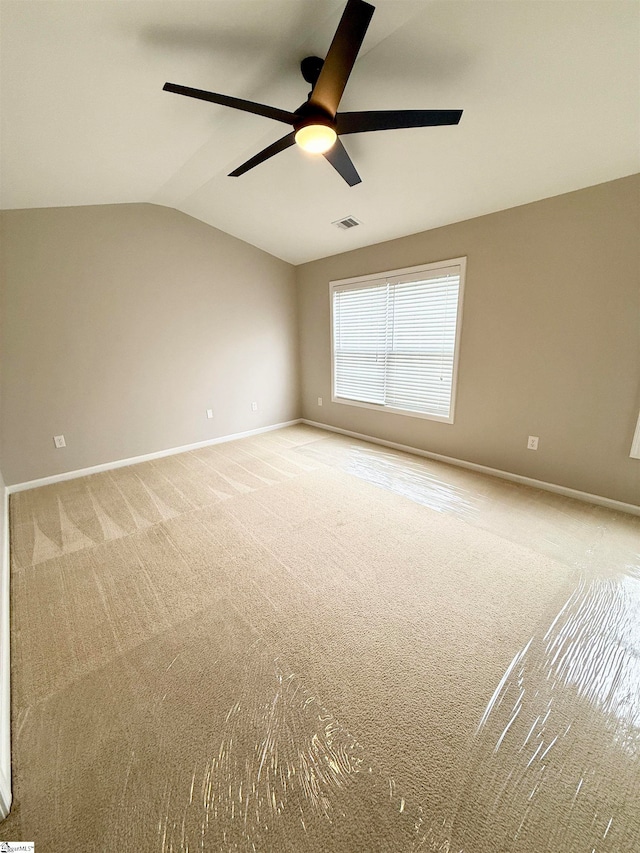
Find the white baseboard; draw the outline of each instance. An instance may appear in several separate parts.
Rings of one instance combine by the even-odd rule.
[[[493,476],[572,498],[584,502],[635,515],[640,516],[640,506],[619,501],[602,496],[595,495],[555,484],[504,471],[479,464],[466,461],[371,436],[313,421],[303,418],[301,422],[308,425],[387,447]]]
[[[12,799],[11,776],[11,723],[10,700],[10,608],[9,588],[10,568],[8,491],[2,486],[4,494],[2,519],[3,533],[3,545],[0,557],[0,820],[5,818],[10,810]]]
[[[138,456],[114,461],[38,479],[7,486],[7,493],[11,494],[85,476],[140,463],[201,448],[268,432],[301,423],[301,418],[289,421],[198,442]]]

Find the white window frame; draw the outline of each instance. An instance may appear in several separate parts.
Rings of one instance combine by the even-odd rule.
[[[467,257],[453,259],[425,264],[417,266],[370,274],[363,276],[331,281],[329,287],[331,351],[331,384],[332,402],[340,404],[446,423],[454,423],[461,334]],[[419,275],[426,272],[439,271],[445,273],[450,266],[459,269],[460,280],[456,320],[456,336],[453,363],[450,410],[448,417],[396,408],[388,405],[357,401],[335,396],[335,385],[334,316],[334,290],[344,289],[350,285],[357,287],[370,283],[383,283],[386,279],[413,274]]]

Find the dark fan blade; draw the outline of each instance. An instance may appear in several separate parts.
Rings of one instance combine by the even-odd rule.
[[[333,117],[336,113],[346,84],[356,59],[375,8],[362,0],[349,0],[335,34],[317,81],[312,91],[309,101],[312,105],[320,107]]]
[[[293,113],[273,107],[245,100],[166,82],[163,90],[214,103],[251,113],[259,115],[292,125],[296,118]]]
[[[458,124],[462,114],[462,110],[391,110],[381,111],[349,112],[338,114],[336,118],[338,134],[344,134],[373,131],[418,127],[448,125]]]
[[[230,176],[238,177],[263,162],[289,147],[295,144],[295,132],[291,132],[263,150],[230,173]]]
[[[362,181],[340,139],[337,139],[332,148],[323,154],[324,156],[349,185],[354,186]]]

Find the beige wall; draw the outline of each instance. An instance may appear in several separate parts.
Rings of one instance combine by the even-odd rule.
[[[304,418],[626,502],[640,504],[640,461],[628,458],[640,404],[640,176],[636,175],[550,199],[298,266],[303,402]],[[332,403],[328,281],[461,256],[468,257],[455,424],[447,424]],[[529,433],[541,437],[538,452],[525,448]]]
[[[2,470],[8,485],[286,421],[300,416],[295,277],[294,267],[192,218],[161,206],[127,205],[9,211],[2,213]],[[64,433],[68,448],[56,451],[51,437]],[[213,408],[214,419],[206,420],[205,409]],[[251,401],[259,402],[258,412],[251,412]]]
[[[640,503],[640,461],[628,458],[640,404],[640,257],[640,175],[576,192],[297,267],[304,418],[631,503]],[[6,482],[11,484],[286,421],[300,416],[294,268],[251,246],[175,211],[148,204],[2,212],[2,423],[1,460]],[[328,282],[336,279],[460,256],[468,257],[456,418],[452,425],[331,403]],[[540,449],[533,453],[525,448],[528,434],[540,435]],[[52,435],[66,436],[67,449],[54,449]],[[206,408],[214,409],[214,420],[205,419]]]

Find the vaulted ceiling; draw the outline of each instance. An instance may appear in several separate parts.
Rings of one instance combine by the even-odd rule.
[[[283,134],[283,126],[271,120],[161,91],[165,80],[293,110],[305,100],[309,87],[298,70],[302,57],[326,54],[346,0],[135,0],[2,0],[1,5],[1,97],[0,204],[10,208],[149,202],[176,208],[291,262],[298,263],[570,191],[640,171],[640,2],[611,0],[496,1],[372,0],[376,10],[341,104],[342,110],[406,109],[464,109],[460,125],[351,135],[343,140],[363,180],[350,189],[321,156],[304,154],[296,145],[239,178],[227,177],[231,170]],[[363,224],[347,232],[331,223],[350,214]]]

